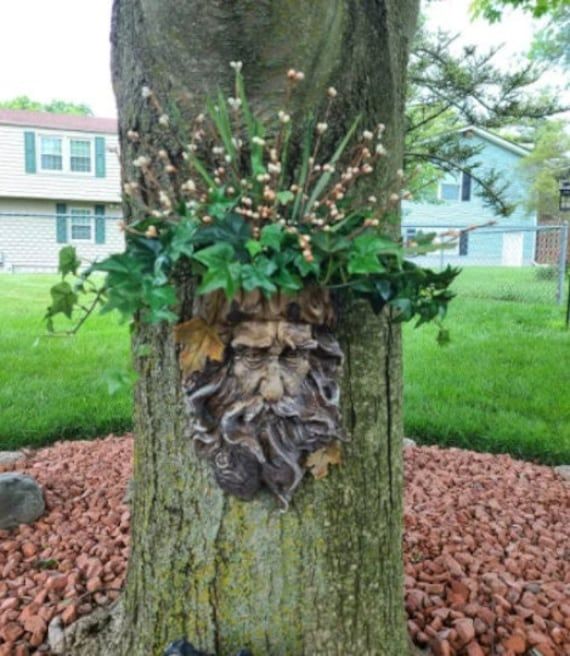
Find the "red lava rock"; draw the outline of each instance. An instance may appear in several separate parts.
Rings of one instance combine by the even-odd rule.
[[[47,629],[46,621],[37,615],[36,616],[30,617],[23,622],[23,626],[25,630],[31,633],[41,632],[42,630],[44,634]]]
[[[435,656],[452,656],[451,647],[448,641],[440,638],[436,638],[429,643]]]
[[[21,546],[21,552],[26,558],[30,558],[36,555],[38,550],[37,546],[32,542],[24,542]]]
[[[426,594],[420,590],[411,590],[406,597],[406,608],[412,611],[422,608]]]
[[[11,610],[18,608],[19,604],[20,604],[19,600],[15,597],[9,597],[0,603],[0,614],[4,611]]]
[[[466,656],[485,656],[485,653],[480,645],[475,641],[469,643],[466,647]]]
[[[435,638],[449,642],[452,656],[526,655],[533,646],[543,655],[570,656],[570,605],[568,590],[570,583],[570,557],[567,528],[570,524],[570,486],[561,483],[550,468],[516,461],[507,456],[495,456],[454,449],[419,447],[405,452],[406,482],[404,546],[408,591],[420,588],[429,594],[429,604],[407,605],[408,614],[421,629],[413,638],[416,644],[425,646],[425,633],[433,646],[442,651]],[[443,622],[436,636],[430,634],[435,617]],[[444,586],[445,593],[430,594],[435,584]],[[422,559],[410,567],[419,553]],[[473,634],[468,643],[461,642]]]
[[[466,618],[465,619],[457,620],[454,625],[454,627],[457,632],[458,638],[461,644],[465,645],[472,641],[475,637],[475,630],[473,620]]]
[[[522,636],[515,634],[506,640],[503,644],[505,648],[510,650],[516,654],[524,654],[526,649],[526,640]]]
[[[448,555],[445,558],[445,566],[453,576],[458,577],[462,577],[464,574],[463,568],[461,566],[452,556]]]
[[[66,624],[93,610],[95,605],[79,598],[86,592],[84,575],[88,569],[91,578],[100,577],[97,586],[103,590],[108,586],[116,588],[122,585],[128,557],[128,532],[130,515],[123,501],[126,485],[131,475],[132,440],[129,435],[121,438],[110,436],[106,439],[91,441],[63,442],[31,454],[29,459],[13,465],[10,469],[33,475],[43,487],[48,511],[33,527],[25,526],[9,531],[0,531],[0,656],[21,656],[43,652],[48,622],[55,616],[59,604],[65,596],[66,604],[60,611]],[[92,595],[95,602],[108,603],[119,595],[117,591]],[[104,567],[109,563],[109,577],[102,580]],[[114,523],[107,521],[112,508],[115,514]]]
[[[24,629],[20,623],[16,622],[9,622],[0,629],[0,637],[6,642],[14,642],[24,634]]]
[[[54,575],[48,580],[47,587],[48,591],[56,592],[60,592],[64,590],[67,585],[67,577],[64,575]]]
[[[454,449],[420,447],[406,450],[405,530],[404,535],[406,606],[410,635],[419,647],[431,646],[436,656],[516,656],[533,647],[544,656],[566,656],[570,654],[570,560],[568,550],[568,527],[570,523],[570,486],[563,482],[548,468],[513,460],[507,456],[495,456]],[[129,550],[130,509],[122,502],[131,470],[132,438],[110,436],[102,440],[59,443],[31,454],[27,460],[12,465],[10,469],[33,475],[44,488],[48,512],[33,525],[0,532],[0,656],[22,656],[44,652],[45,628],[57,613],[66,625],[117,598],[124,581]]]
[[[70,624],[77,619],[77,607],[74,605],[69,605],[63,612],[61,616],[62,622],[66,625]]]
[[[86,588],[88,592],[95,592],[101,589],[103,585],[101,579],[96,576],[91,578],[87,581]]]

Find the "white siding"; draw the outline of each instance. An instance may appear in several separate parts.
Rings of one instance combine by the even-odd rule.
[[[81,200],[111,202],[120,202],[120,169],[118,157],[118,139],[116,134],[95,134],[83,132],[65,132],[40,128],[0,125],[0,198],[45,198],[63,201],[68,200]],[[55,171],[43,172],[39,168],[40,158],[39,135],[83,139],[104,136],[106,148],[106,177],[95,177],[93,160],[92,164],[93,173],[89,174],[79,173],[67,173]],[[26,173],[25,166],[24,132],[33,131],[36,136],[36,153],[37,173]]]
[[[56,229],[55,202],[46,200],[0,199],[0,272],[49,272],[57,270],[59,250],[67,244],[56,243]],[[119,229],[120,207],[116,205],[106,205],[106,219],[105,244],[97,244],[78,241],[69,243],[75,246],[79,256],[85,265],[113,253],[122,251],[124,247],[123,233]],[[85,201],[76,203],[68,201],[68,212],[71,207],[90,207]],[[30,214],[42,216],[24,216]],[[92,204],[89,210],[94,211]]]

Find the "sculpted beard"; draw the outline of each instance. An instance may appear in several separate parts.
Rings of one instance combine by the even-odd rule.
[[[325,329],[282,321],[266,322],[247,321],[236,326],[224,363],[209,363],[205,370],[194,377],[187,386],[187,408],[192,420],[193,438],[198,454],[210,461],[216,480],[222,489],[244,500],[250,500],[263,487],[268,488],[286,507],[304,474],[304,461],[309,454],[343,438],[339,409],[339,389],[336,380],[342,357],[340,347],[330,332]]]

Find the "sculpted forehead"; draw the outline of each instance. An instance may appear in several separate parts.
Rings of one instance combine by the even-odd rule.
[[[234,330],[232,342],[232,347],[239,347],[268,349],[274,346],[285,347],[293,349],[317,349],[317,343],[312,337],[311,325],[307,324],[282,321],[245,321],[238,324]]]

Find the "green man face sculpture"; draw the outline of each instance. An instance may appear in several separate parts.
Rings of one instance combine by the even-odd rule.
[[[259,320],[248,318],[231,326],[223,363],[209,362],[204,370],[186,382],[187,408],[193,429],[192,435],[198,454],[210,461],[216,480],[223,490],[249,501],[261,488],[268,488],[286,507],[305,473],[304,462],[310,454],[343,438],[339,409],[339,391],[337,377],[342,360],[342,352],[332,333],[326,327],[281,319]]]

